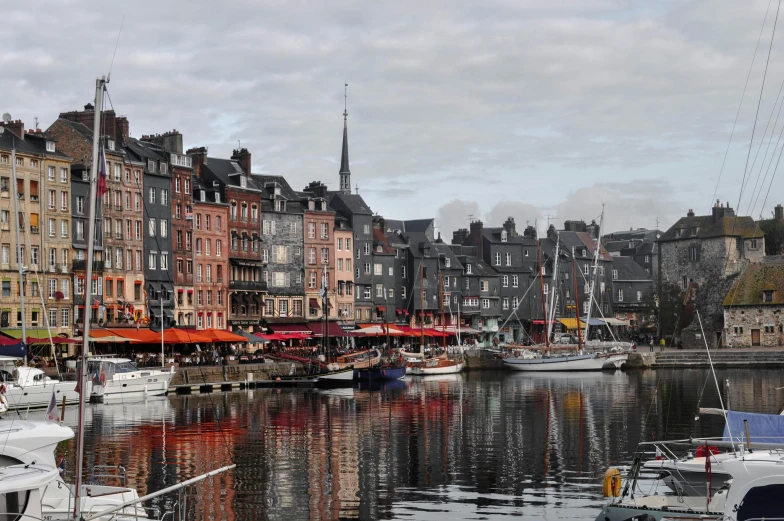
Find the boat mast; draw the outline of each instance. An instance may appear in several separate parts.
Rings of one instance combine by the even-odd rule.
[[[573,279],[575,302],[575,307],[576,327],[578,335],[578,349],[582,350],[582,333],[580,325],[580,316],[579,295],[578,290],[577,269],[577,265],[574,246],[572,249],[573,269]]]
[[[601,248],[600,239],[603,226],[604,208],[604,202],[602,205],[602,211],[600,219],[599,229],[597,231],[597,236],[594,255],[594,260],[593,271],[590,284],[589,304],[585,329],[585,333],[586,343],[589,339],[589,331],[592,306],[594,295],[595,283],[598,272],[598,264],[599,252]]]
[[[103,77],[96,80],[94,111],[92,160],[91,166],[88,223],[87,253],[85,293],[85,312],[91,308],[92,271],[93,271],[95,231],[95,220],[97,203],[97,175],[99,156],[100,119],[102,110],[102,93],[107,80]],[[80,390],[79,401],[79,421],[77,438],[76,475],[74,498],[74,520],[81,519],[81,493],[84,452],[84,418],[85,402],[84,397],[87,371],[86,356],[88,347],[90,327],[90,320],[85,316],[84,323],[82,349],[81,347],[78,384]]]
[[[541,239],[537,239],[537,250],[539,274],[541,297],[542,295],[542,304],[543,320],[546,321],[547,317],[546,305],[544,291],[544,285],[543,278],[544,266],[542,262],[541,245]],[[545,341],[546,351],[549,352],[549,336],[545,334]],[[543,332],[544,330],[544,324],[543,326]]]
[[[15,139],[12,138],[12,153],[11,157],[12,173],[12,194],[14,209],[16,216],[16,225],[15,230],[17,245],[16,254],[17,252],[17,263],[19,279],[21,323],[22,333],[22,342],[23,346],[27,347],[26,323],[25,304],[24,277],[24,261],[22,249],[23,247],[20,236],[20,228],[23,224],[23,220],[20,217],[19,209],[16,164],[16,158]],[[25,348],[25,355],[23,359],[24,366],[27,366],[27,351]],[[24,134],[24,128],[20,131]]]
[[[161,285],[161,289],[159,295],[160,310],[161,332],[161,351],[162,359],[161,357],[162,365],[162,369],[166,367],[165,357],[164,340],[164,327],[163,294],[163,285]]]
[[[444,352],[446,352],[446,344],[445,323],[445,319],[443,303],[444,292],[443,291],[443,276],[440,271],[440,261],[439,263],[439,288],[440,308],[441,316],[442,336]]]
[[[548,339],[551,337],[555,312],[555,297],[556,293],[555,288],[557,283],[559,254],[560,238],[559,232],[556,232],[556,243],[554,267],[552,277],[552,284],[549,309],[551,316],[547,325]]]
[[[420,326],[420,351],[423,358],[425,353],[424,332],[425,301],[425,288],[424,283],[425,283],[424,260],[424,252],[423,252],[420,266],[421,276],[421,303]]]
[[[329,364],[329,351],[328,346],[329,342],[328,325],[328,309],[327,286],[327,277],[326,266],[323,266],[322,271],[322,291],[321,291],[324,320],[324,330],[323,334],[325,354],[325,361]]]

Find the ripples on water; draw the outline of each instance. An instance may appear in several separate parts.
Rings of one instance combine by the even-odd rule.
[[[327,391],[265,389],[206,395],[160,397],[141,402],[87,406],[87,465],[126,465],[130,484],[145,494],[234,461],[238,469],[197,486],[187,498],[187,520],[392,519],[441,519],[460,520],[499,519],[521,515],[531,520],[594,519],[601,505],[601,478],[607,467],[628,464],[639,440],[722,434],[722,418],[708,417],[694,423],[696,407],[719,407],[715,384],[702,369],[673,372],[548,375],[472,373],[390,383],[384,388]],[[776,413],[783,400],[781,371],[719,371],[719,380],[730,379],[733,409]],[[171,507],[177,497],[153,500],[154,506]],[[66,422],[74,425],[76,409],[68,408]],[[66,447],[72,458],[73,442]]]

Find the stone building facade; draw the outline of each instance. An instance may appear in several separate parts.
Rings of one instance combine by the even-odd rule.
[[[257,233],[261,230],[262,248],[262,257],[264,266],[262,278],[268,283],[264,311],[265,322],[270,323],[291,317],[306,318],[305,285],[305,262],[303,230],[303,209],[299,197],[282,176],[264,176],[256,175],[253,179],[262,192],[261,203],[261,226],[257,225]],[[324,246],[329,254],[331,247],[331,241],[324,241]],[[320,269],[321,254],[319,246],[316,260]],[[320,273],[316,278],[316,287],[320,288]],[[321,230],[316,229],[317,237]],[[328,233],[332,232],[327,225]]]
[[[197,329],[212,328],[224,329],[227,325],[228,313],[229,262],[228,258],[227,225],[229,218],[229,205],[222,201],[217,189],[205,186],[200,179],[195,178],[193,195],[194,235],[196,243],[195,258],[197,279],[194,285],[190,288],[185,285],[177,287],[178,299],[182,293],[195,292],[196,322]],[[177,261],[176,272],[180,273],[180,262],[184,265],[192,259],[187,258]]]
[[[659,294],[663,283],[678,285],[685,295],[686,307],[699,313],[706,336],[705,340],[710,348],[724,344],[724,311],[722,303],[729,290],[733,277],[742,272],[749,263],[760,262],[764,256],[764,235],[751,217],[738,217],[729,205],[722,205],[717,201],[710,215],[698,216],[691,210],[659,238]],[[680,332],[680,340],[685,348],[705,348],[696,312],[693,320],[686,324],[692,313],[682,313],[677,328]]]
[[[723,302],[724,326],[724,336],[727,347],[779,347],[784,345],[784,256],[770,256],[759,262],[749,264],[732,285]]]
[[[0,290],[0,328],[20,328],[24,319],[30,335],[32,329],[45,327],[47,321],[52,325],[52,334],[73,334],[71,313],[70,262],[71,257],[70,172],[71,158],[57,148],[56,141],[40,132],[25,132],[24,124],[17,120],[3,126],[5,130],[0,136],[0,273],[3,281]],[[20,284],[18,269],[18,248],[15,226],[19,226],[22,264],[26,271]],[[12,180],[13,149],[16,153],[16,186]],[[21,313],[20,298],[23,294],[25,305],[25,317]],[[18,215],[14,210],[13,193],[17,193]],[[54,192],[54,206],[50,207],[47,195]]]

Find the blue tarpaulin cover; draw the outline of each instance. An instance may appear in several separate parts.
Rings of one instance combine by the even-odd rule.
[[[0,345],[0,356],[13,357],[24,358],[27,354],[27,350],[25,346],[20,341],[18,344]]]
[[[734,441],[745,440],[745,433],[744,420],[748,421],[749,434],[752,444],[755,442],[762,443],[784,443],[784,416],[780,415],[740,412],[738,411],[727,411],[727,424],[726,422],[723,436],[725,441],[730,441],[730,431]]]

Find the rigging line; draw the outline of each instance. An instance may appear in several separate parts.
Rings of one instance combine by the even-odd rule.
[[[762,179],[762,183],[760,185],[759,182],[759,178],[765,163],[765,158],[763,158],[763,162],[760,168],[760,172],[758,173],[754,188],[752,192],[752,199],[754,199],[754,204],[751,208],[749,215],[753,215],[758,201],[771,168],[776,153],[775,151],[779,146],[784,135],[784,125],[781,130],[769,162],[767,167],[765,170],[765,174]],[[784,98],[782,98],[782,102],[779,108],[779,114],[784,106]],[[760,191],[757,193],[757,185],[759,184]],[[779,115],[777,115],[776,122],[778,121]],[[768,148],[770,148],[770,142],[769,140]],[[765,155],[767,157],[767,149]],[[784,87],[784,82],[781,83]],[[754,193],[757,194],[755,198]],[[774,130],[775,128],[775,122],[774,124]],[[772,135],[771,140],[772,142]]]
[[[778,161],[776,167],[777,168],[775,168],[769,184],[768,190],[767,190],[765,198],[761,207],[760,208],[760,215],[761,215],[769,196],[772,186],[774,180],[777,172],[778,166]],[[781,158],[781,154],[780,153],[779,159]],[[783,152],[784,151],[784,147],[782,147]]]
[[[742,93],[741,99],[738,107],[728,143],[726,149],[711,201],[715,200],[716,195],[724,169],[736,126],[739,118],[739,114],[744,100],[753,67],[759,47],[762,35],[769,11],[772,0],[769,0],[762,26],[759,34],[758,39],[749,69]]]
[[[768,141],[768,145],[760,167],[760,172],[757,176],[757,181],[764,166],[766,157],[772,141],[778,119],[778,115],[781,111],[780,107],[778,112],[776,112],[776,107],[779,106],[779,100],[781,99],[782,89],[784,86],[784,82],[783,80],[776,97],[762,137],[759,143],[758,148],[751,166],[749,169],[749,176],[746,181],[746,186],[748,186],[762,147],[764,145],[765,137],[767,136],[774,113],[776,114],[775,122]],[[749,202],[749,207],[751,204],[751,199]],[[753,198],[754,191],[752,191],[752,196]],[[740,206],[737,210],[740,211]]]
[[[737,207],[739,209],[744,190],[745,183],[751,151],[753,147],[753,142],[760,109],[764,91],[769,64],[771,54],[777,26],[777,22],[781,4],[781,0],[779,0],[777,8],[776,17],[774,20],[774,24],[770,41],[769,49],[766,61],[760,93],[758,100],[758,104],[752,129],[752,133],[745,165]]]
[[[119,30],[114,50],[110,64],[109,71],[107,77],[107,81],[110,80],[114,62],[122,31],[125,18],[124,14],[121,21],[121,25]]]

